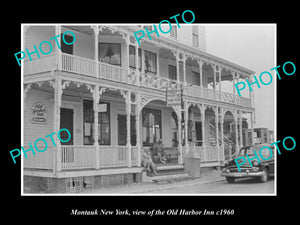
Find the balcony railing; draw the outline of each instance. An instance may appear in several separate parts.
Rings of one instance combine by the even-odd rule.
[[[143,86],[149,88],[163,90],[173,87],[177,85],[181,85],[183,83],[160,76],[144,73],[122,67],[101,62],[97,62],[94,60],[88,59],[73,55],[61,53],[61,62],[58,62],[58,55],[56,54],[50,54],[34,60],[32,61],[25,61],[24,71],[24,75],[46,72],[59,67],[56,63],[59,63],[62,71],[64,71],[100,78],[133,85]],[[232,94],[218,91],[204,87],[193,85],[187,85],[184,89],[184,95],[194,97],[202,98],[234,104],[238,104],[247,107],[251,107],[251,100],[247,98],[235,96]]]

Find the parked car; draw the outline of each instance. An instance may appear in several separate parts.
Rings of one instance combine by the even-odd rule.
[[[274,147],[267,144],[257,144],[255,145],[242,147],[239,152],[237,156],[236,156],[231,160],[226,163],[223,163],[221,175],[225,177],[228,183],[234,183],[235,179],[245,177],[252,177],[256,178],[259,182],[265,182],[268,180],[269,176],[274,175]],[[238,169],[235,159],[242,156],[246,158],[244,164],[240,165],[240,172]],[[255,157],[254,151],[256,152],[259,158],[260,163],[255,159],[251,160],[252,168],[246,156],[247,153],[249,158]],[[269,146],[272,150],[272,158],[268,159],[271,153],[266,147],[262,150],[260,156],[260,149],[265,146]],[[268,161],[261,158],[262,155]],[[243,160],[242,158],[238,160]]]

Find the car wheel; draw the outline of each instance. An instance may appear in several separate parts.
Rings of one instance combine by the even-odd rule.
[[[269,175],[269,171],[266,167],[265,169],[264,167],[262,176],[259,177],[259,182],[267,182]]]
[[[234,177],[226,177],[227,182],[230,183],[234,183],[235,179]]]

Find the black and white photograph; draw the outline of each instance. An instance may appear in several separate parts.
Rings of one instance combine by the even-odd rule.
[[[261,224],[268,224],[281,219],[295,220],[298,208],[294,203],[297,195],[298,154],[296,145],[298,121],[297,112],[297,32],[295,6],[287,2],[265,5],[252,2],[235,4],[231,2],[193,2],[193,8],[185,3],[160,4],[124,2],[126,7],[116,3],[105,5],[101,2],[69,2],[67,6],[61,3],[44,3],[46,7],[27,2],[28,7],[22,6],[9,8],[10,13],[3,14],[3,67],[2,80],[3,158],[3,190],[4,220],[14,222],[18,217],[23,223],[120,224],[189,224],[223,223],[228,224],[250,222]]]

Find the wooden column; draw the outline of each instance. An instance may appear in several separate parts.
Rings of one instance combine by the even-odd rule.
[[[222,145],[221,145],[222,147],[222,160],[224,160],[224,154],[225,156],[224,149],[224,130],[223,125],[224,121],[223,108],[220,108],[221,119],[220,123],[221,129],[221,139],[222,143],[221,141]]]
[[[213,87],[215,95],[214,94],[216,100],[216,65],[213,65],[213,74],[214,82]]]
[[[233,85],[233,94],[235,103],[237,103],[237,98],[236,93],[235,90],[236,92],[235,83],[235,73],[232,71],[231,70]]]
[[[98,38],[99,30],[98,26],[92,26],[94,33],[94,43],[95,47],[94,51],[95,51],[94,57],[95,63],[95,69],[96,77],[100,77],[99,70],[98,62],[99,54],[99,47]]]
[[[221,79],[221,72],[222,70],[220,66],[218,66],[218,70],[219,80],[219,91],[221,97],[222,88]]]
[[[242,111],[239,111],[239,115],[240,121],[239,119],[239,124],[240,130],[239,128],[240,136],[240,147],[244,146],[243,145],[242,129]]]
[[[54,118],[53,122],[54,122],[53,126],[54,128],[54,132],[57,134],[60,129],[60,112],[62,93],[62,83],[61,78],[57,77],[55,77],[54,84]],[[61,171],[61,146],[60,141],[57,136],[56,134],[55,136],[55,142],[56,144],[54,158],[54,163],[53,172],[56,173]]]
[[[95,85],[93,93],[93,101],[94,119],[94,144],[96,151],[95,150],[96,164],[95,169],[100,169],[100,150],[98,140],[99,135],[98,130],[98,104],[100,100],[99,85]]]
[[[201,93],[201,97],[203,97],[203,80],[202,69],[203,63],[201,59],[198,59],[197,61],[199,65],[199,69],[200,79]]]
[[[179,109],[177,109],[178,125],[178,146],[179,154],[180,154],[178,158],[178,163],[179,165],[183,164],[182,146],[182,140],[181,135],[182,137],[181,130],[182,130],[181,125],[182,116],[181,109],[181,105]]]
[[[136,93],[136,107],[135,111],[136,117],[136,139],[137,155],[137,166],[140,167],[141,165],[141,149],[140,132],[140,100],[140,94],[138,93]]]
[[[183,54],[183,61],[182,59],[183,63],[183,80],[185,86],[186,84],[186,56],[187,55]]]
[[[252,145],[256,144],[254,142],[254,122],[253,124],[254,120],[253,122],[253,116],[254,112],[251,112],[250,115],[251,131],[251,136],[252,136],[251,141]]]
[[[179,82],[180,81],[179,66],[179,51],[176,51],[176,71],[177,81]]]
[[[215,122],[216,126],[215,124],[216,136],[216,146],[218,151],[218,155],[217,158],[218,156],[218,161],[220,160],[219,147],[219,132],[218,134],[219,130],[218,126],[219,120],[218,106],[216,106],[215,109]]]
[[[206,140],[205,125],[205,108],[204,104],[201,104],[201,113],[202,123],[202,127],[201,127],[202,129],[203,141],[202,145],[203,149],[204,162],[206,162]]]
[[[127,153],[128,163],[128,167],[131,167],[131,134],[130,130],[131,110],[131,91],[127,91],[126,98],[126,111],[127,121],[126,119],[127,125]]]
[[[236,141],[236,150],[235,155],[237,153],[239,149],[238,134],[238,114],[236,109],[235,114],[235,127]]]
[[[136,44],[135,47],[135,58],[136,72],[135,70],[136,78],[136,85],[139,85],[140,83],[139,68],[138,70],[139,65],[138,60],[138,51],[139,45]],[[141,54],[142,54],[141,56],[142,58],[141,73],[144,73],[144,65],[143,60],[144,56],[143,58],[144,53],[142,49],[141,52],[142,50]],[[129,56],[128,57],[129,59]]]
[[[189,109],[188,103],[186,100],[184,103],[184,125],[185,143],[186,153],[189,153],[188,137],[188,120],[189,122],[188,113],[188,107]]]
[[[61,49],[59,49],[57,44],[53,45],[55,46],[55,52],[57,55],[57,68],[58,70],[62,70],[62,62]],[[61,48],[61,27],[60,25],[56,25],[55,28],[55,36],[60,35],[59,39],[58,37],[57,40],[59,41],[60,45]]]

